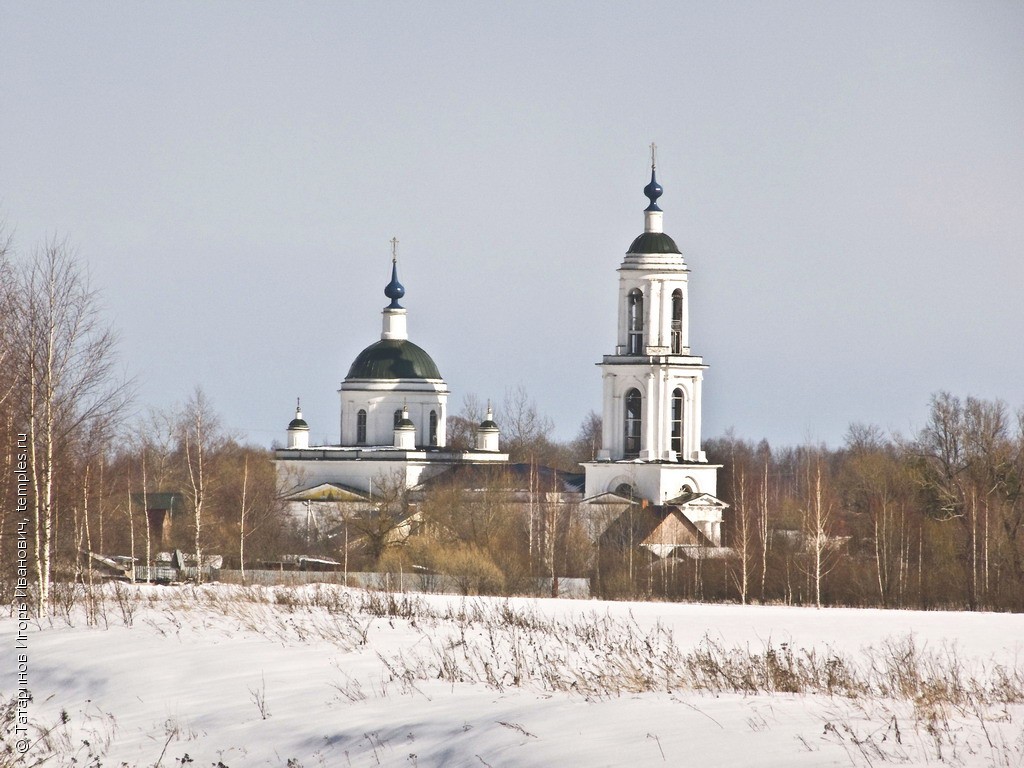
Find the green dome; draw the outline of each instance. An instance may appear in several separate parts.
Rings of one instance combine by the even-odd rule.
[[[630,246],[627,252],[629,254],[679,254],[680,252],[674,240],[668,234],[657,232],[645,232],[637,237]]]
[[[288,428],[289,430],[300,429],[309,429],[307,422],[303,419],[299,418],[295,418],[289,423]]]
[[[358,355],[350,367],[346,380],[355,379],[438,379],[442,378],[434,361],[423,349],[408,340],[396,339],[384,339],[369,346]]]

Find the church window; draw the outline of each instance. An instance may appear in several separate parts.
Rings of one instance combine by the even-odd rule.
[[[640,392],[634,388],[627,392],[625,398],[625,448],[624,452],[625,458],[637,458],[640,454],[642,422],[642,398]]]
[[[402,413],[401,409],[399,409],[394,411],[393,428],[397,428],[402,418]]]
[[[633,355],[642,354],[643,341],[644,305],[643,293],[638,289],[634,289],[629,292],[627,299],[628,354]]]
[[[672,294],[671,346],[671,354],[682,354],[682,319],[683,299],[681,289],[675,289]]]
[[[682,458],[683,417],[684,395],[682,389],[678,388],[673,391],[671,409],[671,450],[675,452],[678,459]]]
[[[356,445],[364,445],[367,441],[367,411],[360,409],[357,414],[356,435]]]
[[[436,446],[438,443],[438,419],[437,412],[432,410],[429,415],[429,442],[431,446]]]

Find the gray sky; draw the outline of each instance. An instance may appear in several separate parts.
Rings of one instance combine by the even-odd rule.
[[[626,248],[642,229],[649,142],[657,141],[665,225],[691,265],[692,349],[706,359],[704,437],[725,432],[782,445],[812,439],[838,444],[851,420],[905,433],[922,425],[930,394],[941,389],[1024,404],[1024,5],[1018,2],[692,3],[25,3],[0,1],[0,215],[25,253],[55,233],[73,241],[120,332],[124,365],[139,381],[140,406],[170,407],[200,383],[226,422],[262,445],[282,438],[298,394],[315,440],[337,440],[338,386],[355,354],[378,337],[393,235],[398,237],[411,338],[431,352],[452,390],[454,411],[467,393],[500,400],[506,388],[522,383],[568,438],[589,410],[600,410],[599,357],[614,350],[616,271]]]

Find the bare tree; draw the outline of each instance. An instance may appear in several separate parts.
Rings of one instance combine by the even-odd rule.
[[[831,538],[832,516],[833,507],[832,502],[823,489],[822,476],[822,459],[820,452],[816,452],[813,461],[808,461],[806,467],[806,505],[803,510],[805,547],[810,557],[810,564],[807,572],[813,583],[815,606],[822,607],[822,581],[835,564],[835,559],[829,556],[834,550],[834,543]]]
[[[245,526],[246,518],[248,510],[247,505],[248,477],[249,477],[248,466],[248,456],[246,456],[244,462],[240,507],[239,534],[239,564],[243,585],[245,582],[245,554],[244,549],[246,533]]]
[[[550,434],[553,429],[553,423],[549,418],[540,414],[535,403],[521,384],[514,388],[506,391],[502,406],[496,417],[501,427],[503,442],[512,462],[520,462],[535,459],[549,451],[550,447]]]
[[[185,459],[186,494],[193,510],[194,544],[198,581],[202,581],[202,547],[203,513],[209,491],[210,461],[223,441],[218,418],[214,412],[208,398],[200,387],[196,387],[185,406],[178,423],[179,436]]]
[[[976,611],[987,582],[990,505],[995,503],[1011,510],[1021,494],[1021,484],[1014,471],[1014,447],[1008,437],[1008,419],[1005,404],[969,398],[964,402],[946,392],[941,392],[932,398],[928,422],[918,435],[912,449],[918,462],[919,477],[929,515],[940,521],[957,521],[965,539],[964,565],[967,572],[966,586],[968,606]]]
[[[596,460],[598,452],[602,447],[602,433],[603,427],[601,415],[591,410],[584,418],[576,438],[573,442],[572,447],[576,460],[580,462]]]
[[[15,415],[13,396],[17,381],[16,368],[10,364],[14,358],[16,307],[16,276],[8,258],[10,242],[0,226],[0,426],[3,430],[2,437],[4,448],[3,475],[0,479],[0,558],[12,563],[15,558],[4,558],[2,548],[5,536],[8,510],[13,507],[14,501],[16,442]]]
[[[486,409],[477,396],[473,392],[464,396],[461,410],[459,414],[450,415],[447,420],[447,447],[456,450],[471,450],[475,448],[475,437],[477,428],[483,419]]]
[[[762,603],[766,602],[766,594],[768,563],[768,553],[771,537],[771,533],[769,525],[769,475],[770,453],[767,443],[763,443],[763,472],[760,478],[757,497],[756,527],[760,545],[761,566],[760,591]]]
[[[732,544],[738,555],[739,561],[739,573],[733,575],[740,594],[741,604],[746,604],[748,599],[751,564],[754,542],[754,510],[749,500],[747,467],[741,465],[733,467],[733,501],[734,538]]]
[[[381,475],[374,479],[371,490],[371,508],[352,518],[351,523],[354,530],[358,532],[368,555],[376,564],[388,548],[403,542],[407,538],[409,522],[407,513],[408,509],[408,495],[404,473],[396,472],[391,474]]]
[[[883,607],[899,601],[906,548],[906,511],[912,492],[905,464],[892,445],[885,442],[878,428],[855,424],[850,427],[846,437],[847,450],[843,464],[843,480],[847,504],[852,511],[867,518],[870,525],[870,536],[879,601]]]
[[[24,386],[33,502],[36,572],[39,587],[38,606],[40,613],[47,611],[52,564],[52,550],[55,521],[55,483],[77,440],[89,434],[94,439],[113,428],[113,418],[129,400],[129,386],[115,376],[116,337],[101,320],[98,298],[65,241],[52,241],[38,251],[20,275],[17,340]]]

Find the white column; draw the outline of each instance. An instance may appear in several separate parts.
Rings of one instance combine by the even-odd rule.
[[[684,281],[680,287],[682,291],[682,321],[681,325],[682,337],[682,347],[689,348],[689,312],[688,289],[688,282]]]
[[[664,371],[663,376],[662,391],[662,412],[661,416],[662,432],[660,451],[659,458],[667,458],[668,454],[671,450],[671,437],[672,431],[671,418],[672,414],[671,405],[672,389],[673,391],[672,382],[668,371]]]
[[[701,380],[699,374],[692,379],[693,399],[692,418],[690,455],[686,458],[701,461],[701,456],[700,432],[701,430]]]
[[[602,459],[620,458],[620,454],[616,452],[615,435],[615,411],[614,407],[615,395],[614,390],[615,378],[613,374],[604,370],[602,377],[602,448],[598,455]]]
[[[645,309],[647,327],[645,328],[646,346],[661,346],[660,307],[662,303],[661,298],[661,282],[647,281],[648,295],[648,305]]]
[[[615,354],[622,354],[626,351],[628,344],[628,301],[627,299],[630,287],[622,276],[620,278],[619,289],[617,342]]]
[[[642,419],[643,417],[640,458],[645,459],[657,458],[651,452],[656,449],[654,438],[654,424],[656,408],[656,395],[657,389],[656,378],[653,370],[648,370],[646,377],[646,391],[643,398]]]

